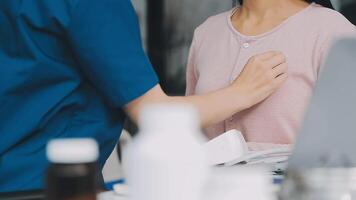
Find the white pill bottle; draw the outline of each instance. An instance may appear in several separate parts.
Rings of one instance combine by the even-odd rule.
[[[202,136],[200,128],[200,121],[197,111],[191,106],[183,104],[159,104],[155,105],[150,105],[142,109],[139,121],[140,132],[128,149],[125,155],[124,159],[128,182],[130,190],[130,200],[201,200],[202,194],[202,190],[205,185],[209,169],[205,155],[202,148]]]

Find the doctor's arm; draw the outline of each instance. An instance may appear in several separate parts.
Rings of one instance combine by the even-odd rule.
[[[73,57],[77,59],[76,69],[82,73],[85,80],[91,83],[92,87],[101,94],[111,107],[115,109],[124,107],[127,114],[136,122],[142,106],[153,103],[189,103],[196,107],[200,113],[203,126],[208,126],[221,121],[240,111],[248,108],[263,100],[276,90],[286,79],[286,66],[284,56],[276,52],[270,52],[252,57],[241,74],[232,85],[217,91],[208,94],[184,97],[168,97],[157,84],[157,79],[149,61],[142,48],[137,17],[130,0],[78,0],[72,13],[70,22],[66,27],[66,35]]]
[[[264,100],[282,85],[287,78],[287,66],[285,58],[280,52],[269,52],[251,57],[240,75],[230,86],[207,94],[183,97],[174,97],[168,96],[164,93],[159,85],[157,85],[142,96],[125,105],[125,110],[132,119],[137,122],[140,109],[147,104],[158,103],[186,103],[191,104],[196,107],[200,114],[203,127],[209,126],[224,120],[236,113],[246,109]]]

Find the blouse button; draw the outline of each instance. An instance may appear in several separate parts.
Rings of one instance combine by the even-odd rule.
[[[250,44],[246,42],[247,43],[243,43],[243,47],[246,49],[250,47]]]

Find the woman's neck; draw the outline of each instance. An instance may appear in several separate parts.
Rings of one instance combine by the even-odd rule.
[[[303,0],[244,0],[243,4],[240,9],[236,12],[232,18],[232,22],[236,29],[244,34],[251,35],[256,35],[267,31],[280,24],[286,19],[307,7],[310,4]]]
[[[309,5],[306,1],[300,0],[244,0],[243,7],[242,5],[240,14],[247,18],[263,19],[267,17],[280,18],[285,18],[306,7]]]

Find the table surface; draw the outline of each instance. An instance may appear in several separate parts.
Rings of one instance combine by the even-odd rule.
[[[128,197],[118,195],[113,191],[108,191],[110,192],[105,192],[98,195],[98,200],[128,200]]]
[[[233,182],[240,179],[239,174],[241,175],[241,173],[235,170],[241,168],[237,166],[236,167],[225,168],[225,167],[221,168],[217,168],[215,169],[211,172],[211,176],[209,184],[212,187],[208,187],[204,188],[206,189],[205,193],[209,194],[211,193],[211,189],[214,188],[215,192],[218,192],[220,194],[224,193],[225,194],[231,192],[230,190],[235,190],[235,187],[234,189],[230,187],[222,188],[222,185],[228,185]],[[116,193],[113,191],[108,191],[110,192],[106,192],[99,194],[98,199],[99,200],[129,200],[129,194],[125,193],[120,194]],[[272,193],[277,194],[280,189],[281,184],[274,184],[271,182],[270,188]],[[278,179],[282,179],[282,176],[273,176],[273,177]],[[238,195],[240,194],[236,193],[233,195]],[[243,168],[248,169],[248,166]],[[255,171],[251,171],[252,174]],[[219,187],[221,191],[220,192],[219,191]],[[217,198],[212,198],[215,199],[219,199]]]

